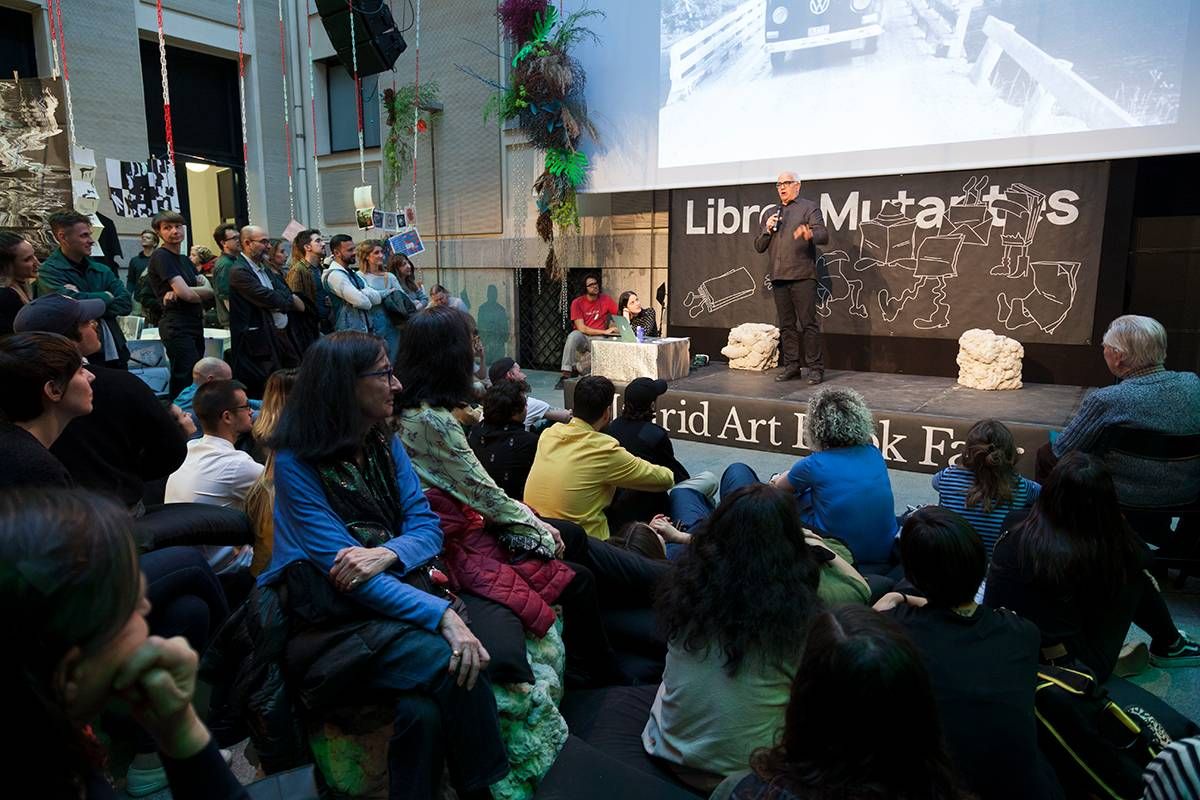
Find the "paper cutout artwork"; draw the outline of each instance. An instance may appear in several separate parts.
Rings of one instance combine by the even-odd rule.
[[[374,228],[373,220],[374,208],[363,208],[361,209],[356,209],[355,215],[358,228],[364,230],[368,230]]]
[[[410,258],[423,252],[425,248],[416,227],[410,227],[401,231],[387,240],[393,252],[406,255]]]
[[[72,179],[66,121],[60,80],[48,79],[0,80],[0,227],[19,233],[32,242],[40,252],[56,246],[48,234],[46,220],[53,211],[72,205]]]
[[[695,292],[689,292],[684,301],[684,306],[689,309],[689,316],[694,318],[705,312],[711,313],[752,295],[757,287],[753,277],[745,267],[738,267],[702,282]]]
[[[289,243],[292,243],[296,235],[305,229],[303,224],[293,218],[284,229],[281,235],[282,239]]]
[[[113,159],[105,159],[110,199],[118,216],[127,217],[151,217],[163,211],[180,211],[178,190],[174,172],[166,159],[152,156],[145,162],[120,161]]]

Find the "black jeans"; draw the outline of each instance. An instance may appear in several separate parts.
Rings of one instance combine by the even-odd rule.
[[[172,399],[192,383],[192,370],[196,362],[203,358],[205,349],[202,318],[189,316],[178,313],[166,312],[158,324],[159,334],[170,362],[170,384],[169,389]]]
[[[451,656],[449,644],[438,634],[414,628],[377,654],[367,688],[397,691],[394,733],[388,744],[389,800],[436,800],[441,797],[441,778],[448,764],[452,783],[460,795],[483,790],[509,773],[507,753],[501,737],[495,699],[486,673],[481,673],[473,690],[459,685],[447,669]]]
[[[647,608],[652,605],[655,586],[670,568],[669,562],[652,560],[634,552],[618,548],[591,537],[577,524],[566,520],[545,519],[560,531],[565,545],[563,560],[585,566],[595,575],[599,603],[605,608]]]
[[[815,279],[788,281],[774,280],[772,292],[777,310],[777,323],[780,330],[780,355],[781,365],[787,368],[807,367],[818,372],[824,371],[820,330],[816,309],[816,293],[818,284]],[[801,340],[803,340],[803,355],[801,351]]]

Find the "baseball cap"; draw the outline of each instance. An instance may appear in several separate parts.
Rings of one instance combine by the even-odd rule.
[[[644,377],[638,377],[628,384],[624,392],[624,400],[627,404],[631,402],[640,405],[649,405],[668,390],[667,382],[660,379],[656,380]]]
[[[73,336],[81,323],[98,319],[105,315],[106,305],[102,299],[87,299],[79,300],[60,294],[53,294],[40,297],[27,304],[15,317],[13,327],[15,332],[51,332],[69,336]]]
[[[508,357],[504,357],[497,360],[489,367],[488,376],[493,385],[503,380],[516,363],[514,359]]]

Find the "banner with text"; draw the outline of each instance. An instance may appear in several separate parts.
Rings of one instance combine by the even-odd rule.
[[[819,203],[830,240],[818,248],[818,314],[825,333],[952,338],[971,328],[988,328],[1023,342],[1090,344],[1108,184],[1109,162],[1070,164],[803,182],[800,195]],[[670,320],[674,325],[726,328],[746,322],[776,321],[767,254],[755,253],[753,241],[779,203],[773,184],[672,190],[670,222]]]

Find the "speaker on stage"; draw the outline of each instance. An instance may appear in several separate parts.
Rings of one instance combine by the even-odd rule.
[[[366,76],[390,70],[399,56],[406,48],[406,42],[397,28],[386,0],[353,0],[352,4],[339,0],[317,0],[316,5],[326,31],[341,62],[349,72],[354,73],[354,63],[350,33],[350,7],[353,6],[355,46],[359,76]]]

